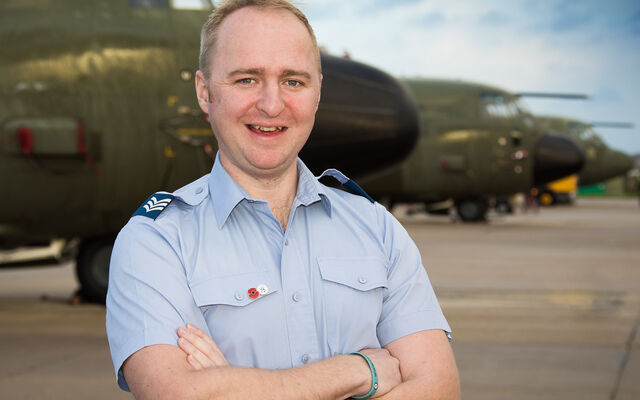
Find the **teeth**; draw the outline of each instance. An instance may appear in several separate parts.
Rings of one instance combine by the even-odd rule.
[[[272,132],[277,131],[275,130],[281,131],[285,128],[283,127],[266,127],[255,125],[251,125],[252,128],[258,130],[265,132]]]

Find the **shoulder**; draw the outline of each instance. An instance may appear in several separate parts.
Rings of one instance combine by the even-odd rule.
[[[324,188],[324,192],[331,205],[332,215],[333,213],[340,218],[357,221],[361,224],[365,224],[371,229],[378,231],[384,228],[389,218],[394,219],[392,215],[386,210],[386,208],[374,200],[353,180],[348,178],[337,170],[327,170],[321,177],[328,175],[336,179],[343,187],[337,188],[320,183]],[[331,175],[326,173],[332,171]]]
[[[132,216],[132,220],[136,217],[143,217],[148,220],[155,221],[164,220],[167,216],[178,213],[182,210],[189,209],[197,206],[206,200],[209,194],[208,187],[208,183],[209,173],[196,180],[171,193],[165,192],[157,192],[149,196],[136,210]]]
[[[139,238],[140,240],[152,242],[165,241],[172,243],[178,241],[180,236],[193,225],[197,223],[193,215],[199,207],[206,203],[209,197],[208,182],[208,174],[171,193],[165,192],[157,192],[151,195],[138,207],[120,233],[119,237]]]

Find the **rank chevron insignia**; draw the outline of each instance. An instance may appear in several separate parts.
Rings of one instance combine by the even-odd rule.
[[[146,204],[142,205],[148,214],[150,211],[160,210],[160,211],[164,209],[172,200],[173,199],[169,198],[162,200],[157,200],[155,196],[152,196],[149,201],[148,200]]]
[[[157,192],[150,196],[136,211],[133,216],[141,215],[155,220],[160,214],[171,202],[175,198],[172,194],[164,192]]]

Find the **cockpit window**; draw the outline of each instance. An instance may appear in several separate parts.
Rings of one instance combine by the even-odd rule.
[[[502,93],[492,92],[484,92],[481,96],[485,114],[492,117],[514,117],[520,114],[520,110],[517,104],[513,98]]]
[[[531,114],[531,113],[527,107],[522,103],[519,98],[514,98],[513,97],[512,102],[517,108],[519,113],[527,114]]]
[[[569,122],[567,126],[571,134],[583,141],[589,141],[595,144],[604,144],[600,138],[595,131],[591,125],[586,124],[578,122]]]
[[[167,8],[180,9],[203,10],[213,9],[212,0],[129,0],[131,7],[138,8]]]
[[[579,124],[574,124],[575,128],[571,131],[578,133],[578,137],[582,140],[590,140],[596,143],[602,142],[593,129],[593,128],[587,125]]]

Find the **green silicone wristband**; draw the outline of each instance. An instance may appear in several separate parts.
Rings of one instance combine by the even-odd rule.
[[[378,377],[377,372],[374,365],[368,356],[362,353],[358,352],[353,352],[349,354],[351,354],[360,356],[364,358],[368,365],[370,369],[372,377],[372,382],[370,391],[366,394],[362,396],[352,396],[351,399],[366,399],[374,395],[378,388]]]

